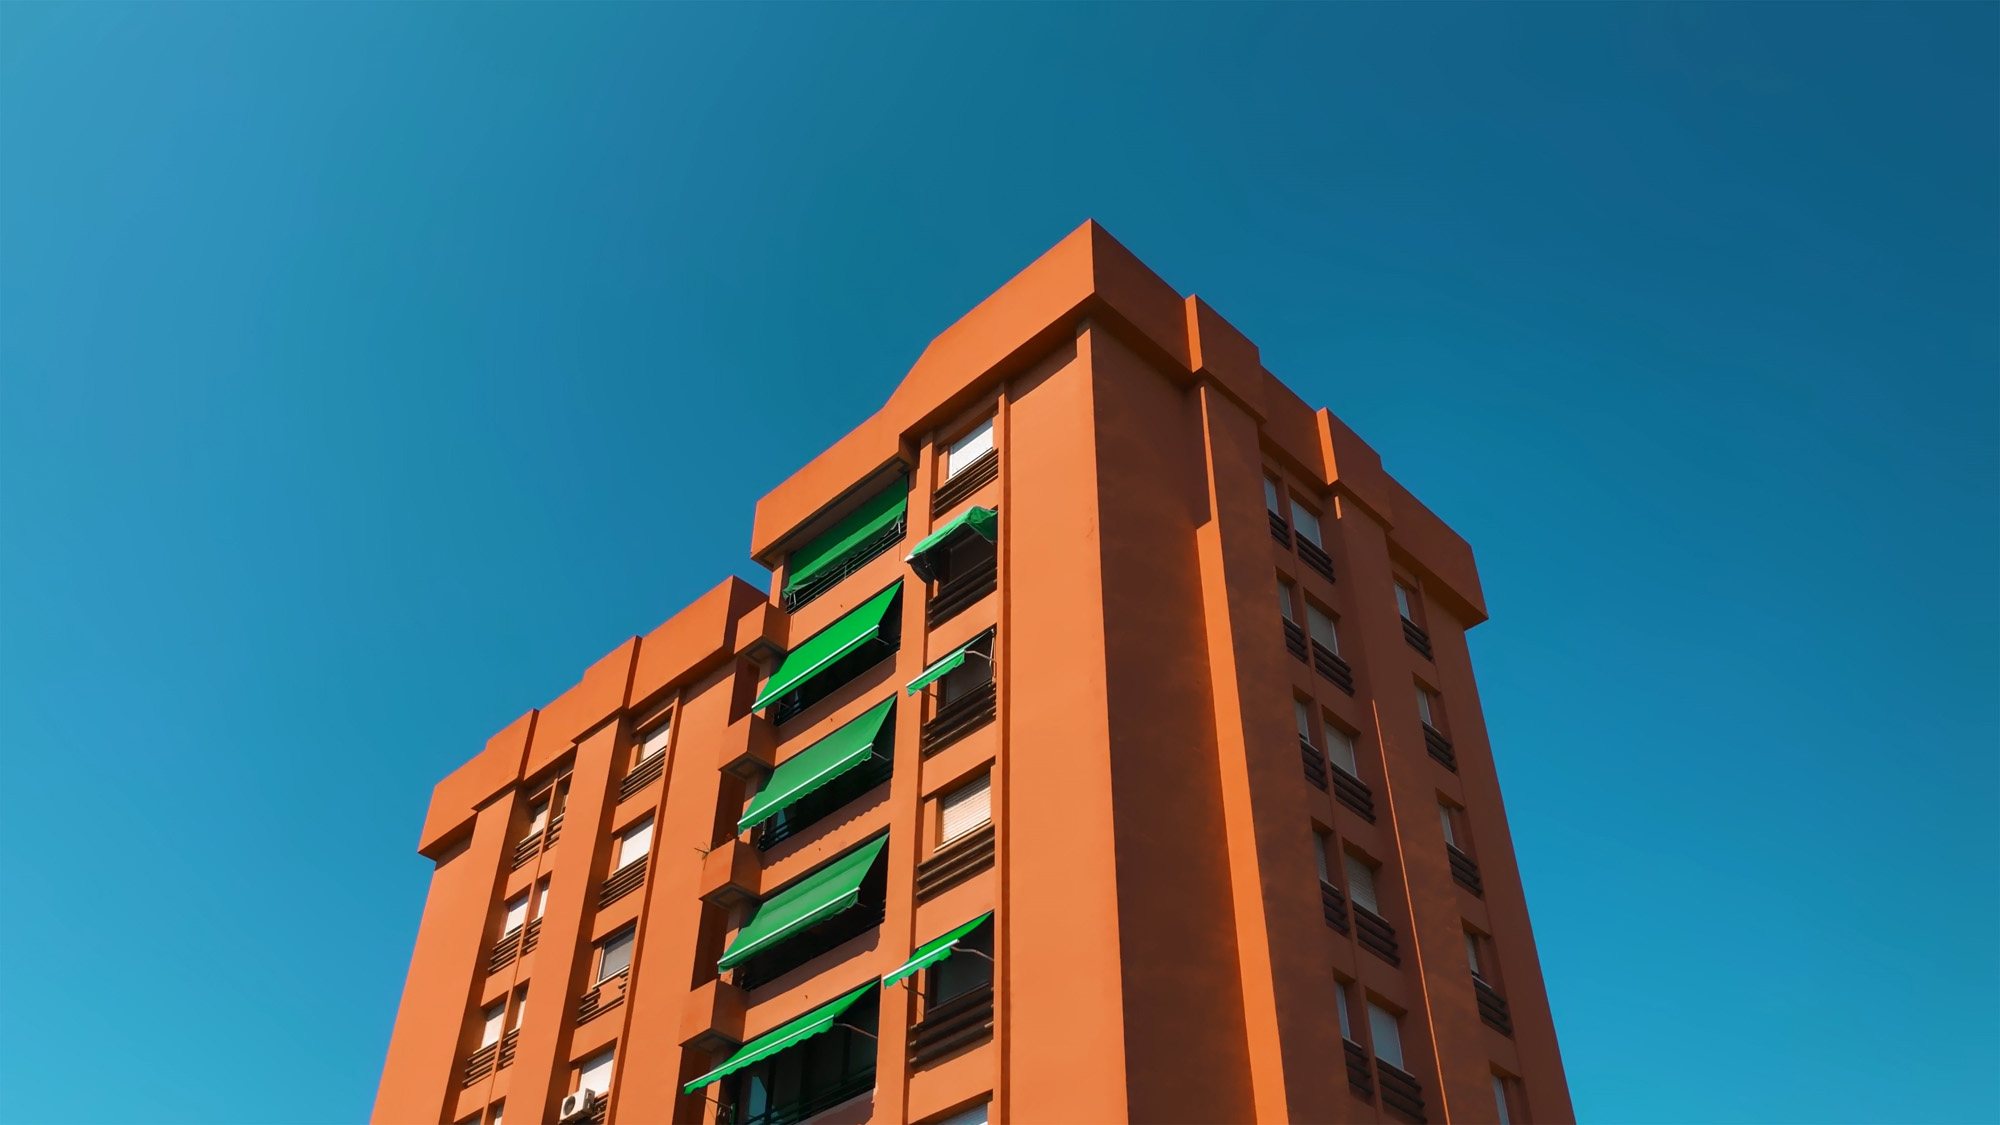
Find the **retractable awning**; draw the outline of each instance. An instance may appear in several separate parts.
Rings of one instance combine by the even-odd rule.
[[[887,839],[884,835],[801,878],[764,901],[746,925],[741,928],[717,964],[719,970],[726,971],[775,944],[857,904],[863,884],[885,849]]]
[[[830,783],[871,757],[897,699],[891,696],[778,766],[739,820],[739,833],[752,829],[823,786]]]
[[[909,682],[906,689],[912,695],[961,666],[977,645],[990,639],[989,634],[983,633],[955,649],[929,666],[915,679]]]
[[[887,588],[790,651],[783,659],[752,706],[752,710],[760,710],[800,686],[838,660],[876,637],[883,627],[888,613],[902,588],[900,583]]]
[[[960,942],[980,926],[992,918],[993,913],[989,911],[920,946],[908,960],[896,969],[882,978],[882,987],[887,988],[948,957],[953,953]]]
[[[832,569],[905,516],[908,498],[907,481],[899,479],[893,485],[865,501],[854,511],[817,537],[790,553],[786,566],[787,573],[782,592],[788,596],[823,573]]]
[[[976,534],[992,542],[997,542],[997,513],[995,509],[975,506],[949,521],[918,543],[905,559],[915,571],[928,581],[933,579],[932,553],[960,534]]]
[[[717,1068],[684,1086],[684,1093],[692,1093],[714,1083],[734,1072],[771,1056],[831,1028],[846,1011],[875,988],[872,983],[862,987],[746,1043]]]

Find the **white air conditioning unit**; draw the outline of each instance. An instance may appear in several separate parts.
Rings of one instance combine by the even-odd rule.
[[[567,1122],[586,1116],[595,1108],[601,1096],[599,1092],[585,1086],[574,1093],[566,1096],[561,1104],[558,1121]]]

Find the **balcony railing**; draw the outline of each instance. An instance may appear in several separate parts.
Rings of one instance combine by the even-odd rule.
[[[927,756],[955,742],[993,719],[997,708],[997,688],[990,680],[968,693],[941,706],[923,726],[920,738],[920,751]]]
[[[802,585],[783,596],[783,607],[789,614],[816,599],[877,557],[901,543],[906,534],[907,518],[899,518],[851,551],[841,560]]]
[[[599,983],[580,998],[575,1023],[582,1025],[622,1005],[627,997],[629,981],[629,968]]]
[[[1447,843],[1448,862],[1454,881],[1476,895],[1483,895],[1483,886],[1478,866],[1472,858],[1454,845]]]
[[[622,779],[618,787],[618,800],[622,801],[631,797],[662,775],[666,754],[662,752],[656,752],[637,765]]]
[[[515,1057],[520,1033],[518,1028],[505,1033],[501,1040],[497,1060],[497,1067],[502,1070],[512,1064]]]
[[[601,909],[612,904],[643,885],[650,856],[644,856],[612,872],[601,885],[597,905]]]
[[[989,868],[994,861],[996,836],[993,826],[989,823],[950,842],[917,868],[915,883],[915,897],[919,902],[927,900]]]
[[[940,583],[931,597],[927,610],[927,627],[934,628],[990,594],[997,588],[997,558],[984,557],[975,564],[966,567],[963,573],[954,573]]]
[[[1353,669],[1345,660],[1321,643],[1314,640],[1311,644],[1312,663],[1316,671],[1349,696],[1355,692]]]
[[[1475,976],[1473,981],[1479,1013],[1483,1021],[1504,1035],[1512,1036],[1511,1016],[1508,1003],[1500,993],[1484,980]]]
[[[1407,643],[1426,660],[1434,659],[1430,640],[1426,631],[1408,618],[1403,618],[1401,622],[1403,635]]]
[[[1400,965],[1396,933],[1393,926],[1374,912],[1354,903],[1352,907],[1355,921],[1357,939],[1361,945],[1393,965]]]
[[[532,952],[538,944],[541,918],[536,918],[529,921],[524,928],[520,948],[520,954],[524,956]]]
[[[1426,748],[1430,755],[1450,770],[1456,772],[1457,768],[1455,756],[1451,742],[1441,733],[1428,724],[1424,724],[1424,737]]]
[[[461,1078],[461,1085],[469,1087],[489,1076],[496,1068],[495,1063],[499,1045],[498,1041],[484,1045],[473,1052],[466,1059]]]
[[[1328,925],[1343,934],[1349,933],[1348,910],[1347,900],[1341,891],[1331,883],[1323,879],[1320,882],[1323,915]]]
[[[1302,736],[1299,740],[1304,775],[1309,783],[1322,790],[1326,790],[1328,785],[1326,761],[1322,753]]]
[[[559,813],[550,818],[543,829],[526,837],[517,843],[514,854],[512,867],[516,870],[525,865],[546,849],[553,846],[558,838],[563,816]]]
[[[1272,512],[1267,510],[1270,530],[1274,539],[1287,548],[1291,548],[1292,538],[1289,523],[1283,516],[1276,512]]]
[[[1306,660],[1308,651],[1305,632],[1296,622],[1284,620],[1283,627],[1285,646],[1291,654],[1302,661]]]
[[[1421,1086],[1413,1075],[1377,1057],[1376,1069],[1380,1085],[1383,1106],[1396,1112],[1408,1120],[1419,1125],[1426,1121]]]
[[[1376,819],[1372,801],[1372,793],[1368,786],[1339,765],[1334,763],[1331,771],[1334,795],[1342,803],[1372,823]]]
[[[1343,1048],[1348,1082],[1352,1092],[1362,1100],[1373,1102],[1374,1085],[1369,1056],[1363,1047],[1351,1040],[1343,1039]]]
[[[870,1092],[875,1085],[875,1070],[871,1064],[865,1072],[849,1077],[790,1101],[772,1105],[761,1113],[739,1116],[734,1107],[723,1105],[718,1112],[717,1121],[731,1125],[793,1125]]]
[[[910,1061],[912,1066],[922,1066],[989,1037],[992,1033],[994,1017],[994,996],[992,986],[988,984],[926,1010],[921,1020],[912,1026],[910,1034]]]
[[[1296,538],[1296,549],[1299,557],[1304,564],[1330,581],[1335,577],[1331,558],[1322,547],[1301,535]]]
[[[983,486],[997,479],[998,451],[989,451],[953,475],[936,489],[933,495],[933,512],[945,512],[968,499]]]

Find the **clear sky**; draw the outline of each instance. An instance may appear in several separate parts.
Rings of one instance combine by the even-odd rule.
[[[1482,690],[1578,1112],[1592,1122],[1968,1122],[2000,1119],[2000,873],[1994,836],[2000,792],[2000,264],[2000,6],[1976,5],[824,7],[0,4],[0,806],[0,1119],[23,1122],[356,1122],[369,1110],[429,874],[413,847],[431,786],[497,729],[733,571],[763,581],[746,554],[753,501],[877,406],[930,337],[1087,216],[1243,328],[1281,379],[1348,420],[1477,551],[1494,620],[1473,634]]]

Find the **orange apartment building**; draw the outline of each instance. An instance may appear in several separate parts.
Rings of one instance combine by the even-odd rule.
[[[1183,298],[1095,225],[1086,223],[933,341],[881,409],[758,503],[751,554],[775,575],[768,594],[733,578],[595,663],[569,691],[514,721],[436,787],[418,847],[435,868],[373,1115],[383,1123],[708,1122],[1561,1122],[1573,1116],[1464,636],[1487,615],[1469,546],[1385,472],[1376,453],[1327,411],[1310,408],[1262,367],[1256,347],[1198,298]]]

